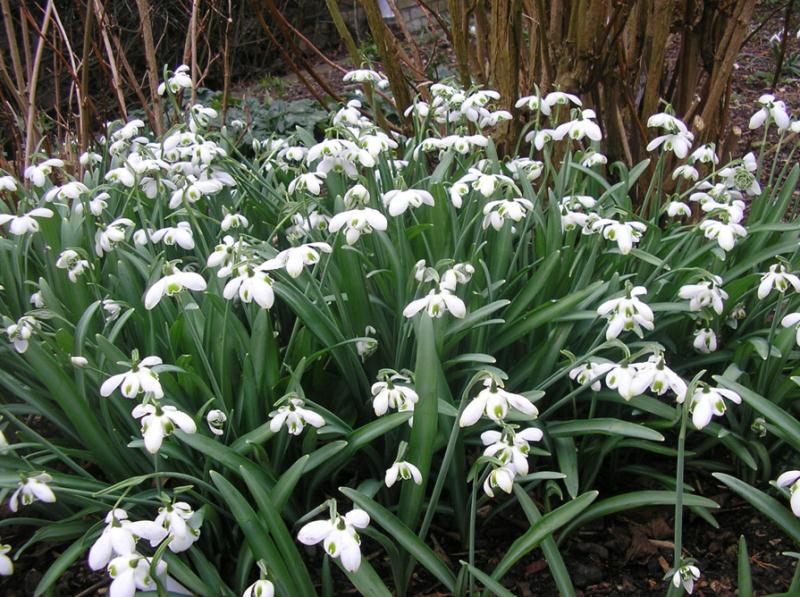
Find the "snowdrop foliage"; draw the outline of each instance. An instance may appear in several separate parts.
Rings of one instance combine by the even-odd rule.
[[[76,153],[56,145],[53,156],[33,155],[22,175],[0,172],[0,383],[3,388],[0,487],[31,529],[69,528],[69,544],[55,537],[52,551],[77,557],[84,548],[91,569],[108,571],[111,597],[143,591],[200,594],[212,583],[221,595],[314,595],[321,572],[302,546],[321,544],[362,594],[403,594],[416,566],[434,575],[440,592],[454,592],[461,572],[456,560],[425,556],[440,528],[452,529],[467,546],[496,519],[493,508],[542,506],[550,520],[570,520],[556,531],[568,541],[592,500],[615,498],[615,488],[595,480],[627,474],[626,487],[641,481],[618,468],[625,463],[659,468],[639,489],[683,492],[651,452],[676,455],[677,471],[702,454],[688,481],[699,490],[715,486],[706,473],[791,462],[790,432],[800,397],[796,376],[800,328],[799,231],[793,214],[800,168],[783,157],[799,150],[789,108],[778,97],[762,96],[751,122],[769,141],[752,154],[729,156],[726,144],[704,138],[698,122],[683,123],[668,106],[648,119],[650,163],[629,164],[607,143],[595,111],[570,89],[526,90],[521,98],[503,97],[494,90],[436,81],[400,115],[394,113],[386,76],[366,65],[347,74],[346,99],[319,128],[277,134],[248,128],[242,113],[227,121],[211,105],[186,105],[192,89],[192,69],[178,65],[160,86],[166,133],[158,137],[140,118],[108,123],[106,137],[70,162],[59,157]],[[690,592],[699,577],[699,569],[677,556],[667,579]],[[778,477],[794,513],[800,512],[800,475],[791,470]],[[11,547],[1,545],[0,575],[13,572]],[[355,509],[340,515],[332,501],[341,493]],[[491,573],[481,549],[475,551],[471,565]],[[520,125],[518,145],[503,136]],[[55,583],[64,559],[44,579]],[[782,151],[769,146],[777,128]]]

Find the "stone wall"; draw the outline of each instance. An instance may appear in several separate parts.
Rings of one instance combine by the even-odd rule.
[[[416,31],[426,28],[428,23],[429,17],[424,9],[423,10],[415,0],[396,0],[396,4],[408,26],[411,31]],[[447,13],[448,0],[429,0],[425,3],[432,9],[443,15]]]

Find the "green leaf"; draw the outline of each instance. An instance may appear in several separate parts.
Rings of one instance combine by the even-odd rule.
[[[85,536],[70,544],[68,548],[63,551],[48,568],[36,587],[34,593],[34,597],[39,597],[51,589],[60,578],[63,573],[73,565],[73,563],[84,555],[89,546]]]
[[[589,509],[573,519],[562,532],[559,537],[559,543],[574,530],[592,521],[614,513],[643,507],[665,505],[674,505],[676,500],[676,492],[655,490],[644,490],[622,494],[605,499],[595,504]],[[719,508],[719,504],[705,497],[688,494],[683,494],[683,504],[687,507]]]
[[[289,571],[277,548],[271,539],[268,530],[259,518],[253,509],[238,490],[221,475],[214,471],[210,471],[210,477],[222,495],[239,527],[255,555],[265,561],[270,569],[274,574],[278,589],[288,597],[303,594],[295,583],[294,577]]]
[[[585,510],[600,494],[596,491],[592,491],[583,494],[579,497],[546,514],[510,546],[490,577],[498,581],[512,568],[515,563],[540,544],[544,539],[551,537],[553,533]]]
[[[579,486],[577,454],[577,449],[574,440],[570,437],[554,437],[553,441],[560,470],[564,475],[564,481],[570,498],[574,499],[578,494]]]
[[[462,566],[466,566],[472,576],[484,585],[485,589],[491,591],[491,594],[500,597],[515,597],[515,595],[504,587],[498,582],[494,580],[488,575],[476,567],[471,565],[467,562],[461,561]]]
[[[738,554],[738,566],[737,575],[738,579],[737,588],[739,597],[752,597],[753,593],[752,578],[750,563],[745,536],[741,535],[739,539]]]
[[[398,543],[421,564],[449,590],[453,590],[455,583],[455,576],[427,545],[398,518],[382,506],[370,498],[350,488],[340,487],[340,492],[349,498],[357,505],[368,513],[373,520],[378,524]]]
[[[334,561],[344,572],[350,581],[361,595],[372,597],[393,597],[380,576],[366,559],[362,558],[359,568],[355,572],[345,571],[338,558]]]
[[[404,483],[402,488],[398,513],[400,520],[409,527],[414,528],[424,501],[426,487],[429,480],[438,424],[438,404],[440,393],[438,387],[441,364],[437,353],[433,323],[431,318],[424,314],[418,318],[417,331],[417,351],[415,369],[415,386],[419,399],[414,410],[414,419],[410,437],[406,460],[417,466],[422,476],[422,483],[418,485],[414,483]]]
[[[566,421],[549,423],[546,427],[547,433],[553,438],[570,437],[592,434],[597,434],[613,436],[624,436],[660,442],[664,440],[664,436],[658,432],[642,425],[612,418],[594,418],[596,419]]]
[[[787,507],[765,493],[730,475],[722,473],[713,473],[714,477],[751,504],[756,510],[769,518],[796,543],[800,544],[800,522]]]
[[[283,559],[286,563],[299,587],[304,595],[314,595],[314,586],[293,537],[289,532],[279,512],[273,504],[271,497],[253,474],[244,468],[240,468],[241,475],[254,499],[259,511],[263,515],[265,524],[277,547]]]
[[[793,416],[777,405],[742,385],[719,375],[714,375],[713,379],[723,387],[733,391],[740,395],[742,400],[782,431],[785,439],[796,449],[800,450],[800,422]]]
[[[575,590],[570,575],[555,541],[552,537],[547,537],[541,542],[541,547],[549,568],[561,597],[575,597]],[[537,507],[521,485],[514,483],[514,493],[530,524],[534,525],[541,520],[542,516]]]

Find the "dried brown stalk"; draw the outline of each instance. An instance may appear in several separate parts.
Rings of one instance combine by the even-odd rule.
[[[159,95],[157,91],[159,83],[159,71],[155,47],[150,16],[150,7],[149,0],[136,0],[137,8],[140,20],[142,36],[144,43],[148,79],[152,104],[152,114],[151,125],[155,134],[160,135],[163,131],[163,114]]]

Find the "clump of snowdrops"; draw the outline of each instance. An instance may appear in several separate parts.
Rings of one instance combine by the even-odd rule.
[[[513,115],[495,107],[497,92],[438,83],[408,111],[415,130],[408,136],[379,129],[358,98],[335,111],[322,140],[303,130],[242,145],[244,123],[220,123],[214,109],[181,103],[191,80],[181,66],[162,85],[176,123],[162,138],[153,138],[140,120],[109,124],[107,136],[76,165],[39,155],[21,178],[1,176],[0,310],[6,342],[0,344],[3,494],[19,517],[0,522],[30,527],[30,541],[0,548],[0,574],[12,573],[12,560],[42,540],[61,544],[36,592],[43,595],[75,561],[108,573],[111,597],[150,591],[211,595],[333,595],[337,565],[363,595],[405,594],[417,564],[449,591],[464,595],[480,586],[503,595],[503,576],[533,549],[541,547],[560,592],[574,593],[558,544],[582,525],[615,511],[656,504],[675,507],[675,553],[665,586],[691,591],[702,570],[681,544],[684,506],[699,524],[714,524],[716,503],[684,484],[685,473],[716,477],[749,499],[782,470],[800,444],[796,417],[799,328],[798,227],[793,218],[798,124],[775,97],[763,96],[750,126],[779,131],[779,144],[721,165],[714,145],[696,145],[691,131],[668,110],[650,117],[652,159],[629,168],[600,154],[602,131],[578,97],[561,91],[518,99],[526,124],[518,155],[499,157],[491,133]],[[482,529],[513,507],[529,523],[487,569],[474,548]],[[453,529],[467,554],[462,562],[440,560],[429,539],[433,524]],[[800,516],[800,473],[789,471],[777,479]],[[350,72],[349,81],[384,87],[383,75],[367,69]],[[765,494],[779,520],[797,523],[780,501]]]

